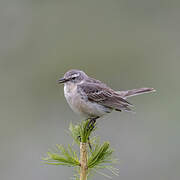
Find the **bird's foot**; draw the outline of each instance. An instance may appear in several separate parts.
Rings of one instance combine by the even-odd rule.
[[[92,147],[90,142],[90,138],[88,136],[88,144],[91,151],[92,149]]]
[[[89,120],[87,127],[87,130],[92,129],[90,128],[94,129],[96,121],[96,119],[100,118],[98,117],[94,117],[92,118],[89,119],[91,120],[87,119],[88,120]],[[92,149],[92,147],[90,142],[90,138],[88,136],[88,144],[91,151]]]
[[[96,119],[100,118],[98,117],[94,117],[92,118],[91,118],[87,126],[88,129],[92,127],[93,130],[95,126],[94,126],[96,122]]]

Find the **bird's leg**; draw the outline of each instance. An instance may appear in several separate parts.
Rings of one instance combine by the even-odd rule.
[[[88,136],[88,144],[91,151],[92,149],[92,147],[90,142],[90,138]]]
[[[91,119],[90,120],[87,126],[87,131],[90,127],[94,128],[94,124],[96,123],[96,119],[100,118],[98,116],[96,117],[90,118]],[[88,143],[91,150],[92,148],[92,147],[90,143],[90,139],[88,136]],[[81,142],[81,136],[80,135],[77,137],[80,142]],[[88,119],[86,120],[89,120],[89,117]]]
[[[96,124],[96,119],[100,118],[98,117],[94,117],[92,118],[91,118],[87,126],[87,130],[90,128],[92,128],[93,130],[94,126],[95,122]],[[90,138],[88,136],[88,144],[91,151],[92,149],[92,147],[90,142]],[[87,120],[88,120],[88,119],[87,118]]]
[[[96,124],[96,119],[100,118],[99,117],[99,116],[91,118],[90,119],[90,120],[87,127],[88,127],[88,128],[92,126],[93,129],[94,127],[95,122]]]

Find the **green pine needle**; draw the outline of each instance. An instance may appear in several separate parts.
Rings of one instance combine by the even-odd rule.
[[[113,151],[110,147],[109,142],[104,142],[104,144],[100,145],[99,143],[97,144],[96,145],[93,151],[91,151],[91,155],[88,160],[88,168],[95,168],[97,166],[103,166],[103,165],[108,163],[112,164],[110,163],[115,163],[115,159],[112,158],[112,155]]]
[[[71,123],[69,127],[69,129],[70,133],[74,140],[79,146],[80,142],[87,143],[91,142],[92,149],[89,149],[88,154],[88,160],[87,164],[88,168],[88,177],[90,177],[93,172],[98,173],[107,177],[111,178],[111,177],[100,170],[108,169],[112,174],[117,175],[118,175],[118,169],[114,168],[112,165],[117,162],[112,156],[112,155],[114,151],[110,147],[110,146],[109,142],[105,142],[102,144],[100,144],[99,138],[95,137],[96,136],[89,138],[91,134],[96,128],[96,124],[91,125],[90,120],[87,120],[75,125]],[[43,158],[42,158],[46,164],[57,165],[61,165],[74,167],[75,172],[76,172],[73,178],[73,179],[77,180],[79,179],[80,165],[80,161],[77,152],[73,150],[71,146],[65,147],[61,145],[56,145],[56,149],[52,151],[47,152],[47,157]]]
[[[73,150],[72,149],[69,145],[68,148],[66,148],[61,145],[56,145],[57,149],[56,152],[47,152],[47,157],[43,158],[42,158],[45,162],[47,164],[58,165],[75,166],[80,166],[79,157],[78,159],[77,153]]]
[[[93,131],[95,131],[96,127],[96,123],[92,125],[91,125],[90,121],[92,120],[89,119],[84,121],[83,121],[77,125],[73,125],[72,123],[70,124],[69,129],[74,140],[78,145],[80,142],[80,141],[84,143],[87,143],[88,141],[88,139]]]

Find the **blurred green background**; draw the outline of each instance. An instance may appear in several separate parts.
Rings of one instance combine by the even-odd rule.
[[[52,0],[0,0],[0,7],[0,139],[0,180],[39,180],[68,179],[73,176],[72,168],[57,166],[49,166],[42,163],[40,158],[45,155],[48,149],[53,147],[56,143],[65,144],[71,143],[71,139],[66,132],[70,121],[76,122],[83,119],[73,113],[67,104],[63,95],[63,86],[56,85],[56,80],[68,70],[74,68],[81,69],[91,76],[101,80],[116,90],[123,90],[141,87],[154,87],[158,92],[130,98],[129,101],[136,105],[136,114],[114,112],[99,120],[97,134],[101,136],[103,140],[109,140],[116,151],[116,156],[120,162],[117,166],[120,170],[120,176],[112,179],[131,180],[180,180],[180,125],[179,114],[180,100],[179,96],[180,84],[180,0],[92,0],[88,1]],[[93,179],[106,179],[98,174]]]

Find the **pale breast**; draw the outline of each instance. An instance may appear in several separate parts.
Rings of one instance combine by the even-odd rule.
[[[77,86],[71,83],[72,84],[65,84],[64,89],[64,94],[67,101],[69,105],[73,111],[79,114],[82,114],[81,110],[82,108],[81,109],[82,104],[82,100],[80,95],[77,91]]]
[[[96,103],[91,102],[86,99],[86,97],[82,97],[82,95],[81,94],[77,92],[77,86],[73,84],[65,84],[64,89],[64,94],[67,101],[69,105],[72,109],[75,112],[79,114],[80,114],[85,117],[96,116],[101,116],[105,114],[110,111],[111,111],[110,109]]]

